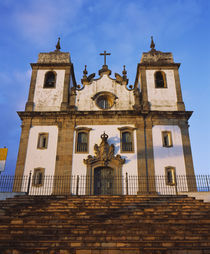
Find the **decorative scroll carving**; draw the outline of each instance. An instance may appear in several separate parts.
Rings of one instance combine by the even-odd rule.
[[[105,165],[107,166],[112,160],[118,161],[121,165],[125,163],[125,159],[121,158],[121,156],[119,155],[114,156],[115,148],[113,144],[109,145],[107,141],[108,137],[108,135],[104,132],[101,136],[102,141],[101,141],[100,145],[95,144],[94,149],[95,152],[95,156],[88,155],[87,159],[85,159],[83,160],[85,164],[89,165],[97,162],[101,162]]]

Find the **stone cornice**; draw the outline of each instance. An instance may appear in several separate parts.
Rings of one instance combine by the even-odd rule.
[[[35,67],[40,67],[38,66],[43,67],[54,66],[52,67],[56,66],[54,67],[59,66],[63,66],[61,67],[66,66],[70,66],[73,64],[71,63],[32,63],[30,64],[32,68]]]
[[[107,117],[111,118],[116,117],[127,118],[142,117],[156,119],[154,118],[179,119],[184,119],[188,120],[191,116],[193,112],[194,111],[155,111],[143,112],[135,110],[131,110],[113,111],[109,110],[111,111],[51,111],[43,112],[37,111],[39,112],[32,111],[21,111],[17,112],[21,120],[28,118],[43,117],[56,118],[60,117],[60,118],[64,117],[77,118],[77,117],[82,118],[90,118]]]
[[[155,68],[153,67],[160,67],[165,68],[163,67],[167,68],[172,67],[177,67],[179,68],[181,64],[179,63],[163,63],[159,62],[161,63],[139,63],[138,65],[141,69],[142,65],[144,67],[150,68],[149,67]]]

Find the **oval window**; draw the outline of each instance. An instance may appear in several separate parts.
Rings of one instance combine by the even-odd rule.
[[[98,97],[96,102],[98,107],[102,109],[109,109],[113,106],[114,102],[113,98],[110,97],[112,96],[106,95],[102,95]]]

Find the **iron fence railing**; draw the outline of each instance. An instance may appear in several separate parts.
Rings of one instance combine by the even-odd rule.
[[[102,195],[133,195],[151,193],[156,193],[162,195],[175,195],[182,192],[210,191],[210,175],[203,175],[191,176],[177,175],[174,182],[169,184],[165,176],[161,175],[152,177],[127,175],[119,177],[114,176],[104,177],[97,178],[97,177],[77,175],[78,176],[45,176],[39,181],[34,181],[32,174],[31,173],[22,177],[16,176],[0,175],[0,192],[24,192],[30,195]]]

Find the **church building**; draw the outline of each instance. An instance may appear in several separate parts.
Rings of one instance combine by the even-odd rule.
[[[188,128],[188,121],[192,113],[191,111],[186,111],[182,96],[179,74],[180,64],[174,62],[172,53],[157,51],[152,37],[149,52],[143,53],[140,61],[137,65],[135,84],[130,86],[125,65],[121,74],[115,73],[115,79],[111,75],[111,71],[107,64],[107,56],[111,54],[105,51],[101,54],[104,59],[104,63],[99,72],[88,75],[87,65],[84,69],[80,86],[76,81],[73,64],[69,53],[60,51],[60,38],[55,51],[47,53],[40,53],[37,63],[31,63],[32,71],[28,100],[24,111],[18,113],[22,123],[22,129],[15,176],[22,177],[27,176],[31,173],[31,194],[36,190],[47,190],[49,195],[65,187],[65,193],[73,194],[94,195],[111,194],[118,195],[127,194],[132,179],[132,194],[151,192],[162,193],[158,190],[160,183],[163,188],[179,189],[178,175],[183,177],[187,190],[190,190],[192,179],[194,172],[189,135]]]

